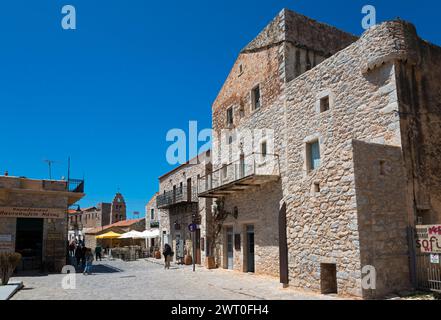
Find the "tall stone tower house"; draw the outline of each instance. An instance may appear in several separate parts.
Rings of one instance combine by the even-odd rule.
[[[368,30],[359,38],[286,9],[280,12],[259,35],[242,50],[212,106],[213,144],[213,169],[198,181],[198,196],[219,201],[218,207],[232,214],[222,221],[216,259],[221,268],[279,276],[282,284],[327,293],[347,294],[366,298],[377,298],[415,286],[417,265],[412,234],[416,224],[436,224],[441,222],[441,174],[439,156],[441,149],[441,48],[422,40],[412,24],[399,20],[385,22]],[[362,286],[362,275],[366,266],[376,268],[376,290]]]
[[[111,210],[111,219],[110,223],[112,224],[117,222],[126,220],[126,204],[124,198],[121,193],[118,192],[115,196],[112,203]]]

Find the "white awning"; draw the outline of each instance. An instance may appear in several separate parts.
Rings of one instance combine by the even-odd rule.
[[[152,238],[158,238],[160,235],[159,229],[156,229],[152,230],[145,230],[145,231],[141,233],[142,237],[147,239]]]
[[[132,230],[132,231],[126,233],[121,235],[119,238],[120,239],[143,239],[144,237],[142,232],[140,232]]]

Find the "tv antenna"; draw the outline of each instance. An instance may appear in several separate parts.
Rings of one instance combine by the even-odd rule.
[[[52,180],[52,164],[56,163],[58,161],[48,160],[42,160],[48,165],[49,175],[49,180]]]

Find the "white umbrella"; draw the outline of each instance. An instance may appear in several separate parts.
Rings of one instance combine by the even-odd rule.
[[[146,239],[159,237],[160,233],[158,229],[154,230],[145,230],[145,231],[141,233],[142,237]]]
[[[133,230],[131,231],[123,234],[118,238],[121,239],[142,239],[144,238],[143,233]]]

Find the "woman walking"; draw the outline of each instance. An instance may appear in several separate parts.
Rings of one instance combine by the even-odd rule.
[[[169,244],[165,244],[163,253],[165,260],[165,269],[169,269],[170,268],[170,264],[171,258],[173,255],[172,249],[171,248]]]

